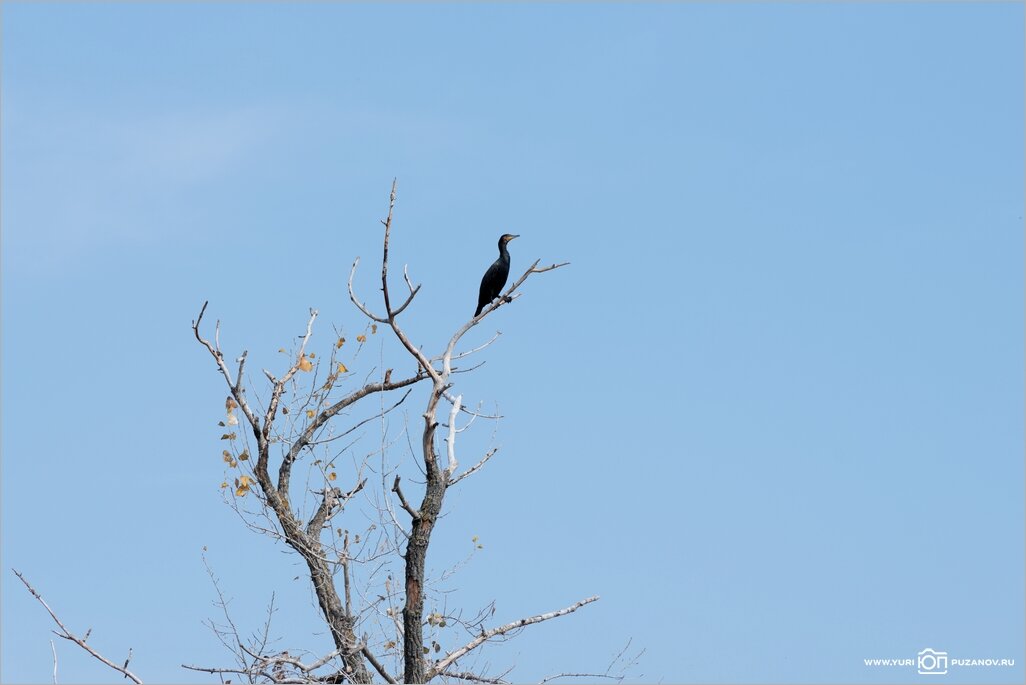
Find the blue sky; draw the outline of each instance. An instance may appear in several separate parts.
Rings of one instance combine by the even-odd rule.
[[[364,325],[344,294],[350,263],[362,255],[361,289],[370,298],[389,183],[400,179],[392,259],[425,286],[404,325],[416,343],[435,350],[473,311],[478,281],[504,231],[523,235],[511,246],[514,272],[537,258],[573,265],[529,280],[522,297],[473,332],[470,343],[503,331],[479,372],[459,379],[465,398],[498,403],[505,420],[467,433],[467,455],[501,444],[499,456],[450,497],[428,563],[438,571],[464,558],[476,534],[485,546],[451,583],[464,607],[496,600],[496,622],[558,608],[595,593],[602,601],[489,650],[486,661],[526,683],[560,671],[601,671],[629,637],[647,652],[629,677],[638,682],[920,682],[914,668],[865,666],[866,658],[910,658],[927,646],[959,658],[1015,658],[1015,668],[953,669],[942,682],[1022,682],[1024,657],[1023,5],[1014,3],[381,5],[331,4],[3,4],[2,681],[50,682],[50,620],[7,569],[22,570],[70,626],[116,660],[132,646],[135,671],[150,682],[206,682],[179,663],[224,664],[229,658],[202,621],[217,615],[201,549],[230,592],[237,622],[256,630],[273,590],[281,608],[273,627],[285,645],[329,651],[296,557],[245,530],[219,497],[223,384],[188,327],[205,299],[229,356],[249,348],[252,368],[284,369],[278,349],[304,328],[308,306],[321,310],[313,349],[327,352],[336,326],[353,333]],[[68,643],[57,644],[62,682],[106,682],[112,675]],[[402,358],[380,332],[363,363]],[[408,412],[416,420],[425,390],[418,390]]]

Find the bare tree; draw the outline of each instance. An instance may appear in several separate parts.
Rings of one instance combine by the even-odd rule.
[[[532,265],[476,317],[458,327],[439,354],[431,356],[413,342],[398,320],[420,291],[403,268],[404,292],[398,306],[389,284],[389,250],[397,188],[393,181],[382,240],[381,287],[383,309],[379,314],[358,297],[354,285],[359,259],[354,262],[348,280],[348,297],[368,321],[356,338],[353,355],[341,360],[346,332],[336,329],[329,356],[317,355],[310,343],[319,312],[311,308],[304,330],[290,351],[290,365],[279,377],[263,369],[268,388],[265,400],[247,395],[246,350],[229,365],[220,346],[220,320],[215,324],[212,341],[201,332],[206,302],[192,325],[193,334],[214,360],[226,386],[223,457],[228,475],[221,484],[225,500],[250,530],[281,541],[299,555],[309,573],[312,592],[333,642],[333,650],[320,655],[297,649],[277,650],[270,638],[273,598],[263,630],[244,638],[230,615],[229,601],[211,567],[207,566],[225,622],[209,624],[236,660],[231,666],[182,666],[224,677],[236,673],[251,682],[371,682],[377,677],[387,682],[423,683],[436,679],[499,683],[508,672],[489,676],[486,665],[467,664],[470,655],[487,643],[505,640],[528,626],[575,612],[598,598],[592,595],[561,608],[490,627],[494,603],[471,615],[445,605],[424,616],[427,598],[462,565],[463,561],[436,578],[427,577],[426,555],[448,490],[483,468],[498,450],[491,448],[460,473],[456,439],[476,421],[500,418],[464,404],[463,394],[454,394],[456,374],[473,371],[458,364],[489,347],[499,335],[472,349],[458,350],[464,336],[493,312],[515,301],[528,277],[557,269],[567,264]],[[401,375],[381,363],[354,386],[355,373],[345,365],[357,363],[369,336],[377,335],[379,324],[396,338],[411,370]],[[421,383],[429,387],[419,429],[406,423],[395,433],[387,419]],[[397,464],[390,455],[405,437],[424,487],[414,499],[407,498]],[[360,429],[375,420],[379,424],[380,442],[368,451]],[[135,675],[96,654],[59,623],[65,636],[137,683]],[[443,653],[440,634],[445,629],[466,635]],[[345,459],[352,467],[347,487],[336,486]],[[621,679],[608,670],[593,677]],[[549,679],[589,675],[563,672]],[[440,429],[445,443],[444,451],[437,446]],[[410,438],[419,430],[419,450]],[[364,508],[345,517],[343,511]]]

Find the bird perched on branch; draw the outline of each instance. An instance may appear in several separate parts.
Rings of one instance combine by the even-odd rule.
[[[488,269],[483,276],[480,287],[478,303],[475,314],[475,318],[481,314],[482,309],[493,301],[501,292],[507,281],[510,268],[510,256],[507,250],[507,243],[520,235],[503,234],[498,241],[499,257]]]

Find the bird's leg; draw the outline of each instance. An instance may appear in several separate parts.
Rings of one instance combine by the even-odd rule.
[[[503,302],[507,303],[507,304],[512,302],[512,297],[508,296],[505,296],[501,298],[503,301]]]

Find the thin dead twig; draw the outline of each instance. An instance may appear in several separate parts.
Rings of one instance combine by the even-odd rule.
[[[84,638],[79,638],[69,631],[41,596],[20,572],[12,568],[13,572],[23,583],[34,598],[42,604],[60,629],[58,636],[75,643],[95,658],[111,668],[121,673],[135,683],[141,684],[143,681],[127,669],[127,660],[125,667],[119,666],[100,654],[87,644]],[[56,678],[56,655],[55,657],[54,677]]]

